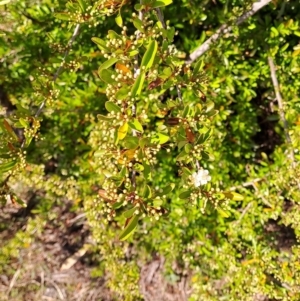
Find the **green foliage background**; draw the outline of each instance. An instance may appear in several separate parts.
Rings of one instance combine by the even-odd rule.
[[[192,293],[189,300],[253,300],[254,296],[263,295],[270,300],[298,300],[300,283],[299,245],[300,225],[298,180],[300,172],[299,165],[292,169],[287,145],[270,74],[268,56],[272,57],[277,67],[277,75],[284,100],[285,116],[288,122],[296,161],[299,162],[300,126],[299,74],[300,68],[299,20],[300,5],[296,2],[274,1],[215,43],[202,58],[206,80],[204,85],[207,102],[213,102],[217,113],[207,126],[214,131],[206,146],[210,157],[200,160],[201,167],[210,170],[212,189],[233,190],[244,196],[242,201],[231,201],[225,206],[209,206],[202,210],[201,206],[179,198],[182,188],[186,183],[178,173],[176,149],[159,153],[157,169],[152,181],[152,187],[161,187],[174,182],[175,188],[162,205],[169,211],[157,221],[144,218],[129,241],[121,242],[117,239],[125,220],[122,216],[107,225],[99,213],[103,210],[103,203],[98,201],[96,196],[105,176],[101,171],[102,161],[95,155],[104,141],[103,122],[97,119],[98,114],[106,114],[105,103],[107,99],[103,83],[96,71],[105,60],[91,37],[105,38],[108,30],[121,31],[112,16],[98,16],[96,25],[83,24],[66,61],[75,61],[79,68],[68,67],[58,78],[55,87],[60,95],[43,112],[39,139],[33,141],[26,151],[27,166],[10,179],[10,187],[15,187],[19,183],[43,194],[34,214],[46,221],[50,218],[51,208],[70,199],[74,204],[74,210],[84,206],[97,246],[94,251],[101,254],[101,261],[93,276],[109,274],[109,285],[119,300],[137,300],[141,298],[138,287],[139,271],[141,264],[151,259],[153,254],[159,254],[166,259],[166,277],[172,278],[179,272],[172,268],[175,261],[182,272],[190,274]],[[0,26],[0,85],[7,92],[12,103],[28,108],[34,113],[49,90],[46,83],[62,62],[58,48],[66,45],[72,34],[75,25],[55,18],[54,12],[66,11],[65,1],[23,1],[14,1],[0,8],[2,19]],[[223,24],[233,22],[251,6],[251,1],[238,1],[175,0],[163,10],[165,20],[178,31],[173,43],[183,54],[187,54],[200,45]],[[12,239],[1,243],[0,261],[2,270],[6,269],[12,259],[30,238],[29,225],[27,231]],[[134,29],[130,21],[134,3],[130,0],[122,9],[123,22],[132,33]],[[161,119],[153,105],[146,108],[154,127]],[[187,89],[183,93],[184,102],[195,103],[195,98]],[[135,251],[129,261],[125,254],[129,243]],[[40,223],[40,232],[47,223]],[[281,233],[288,233],[291,242]]]

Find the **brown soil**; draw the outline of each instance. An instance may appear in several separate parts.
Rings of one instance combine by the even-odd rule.
[[[105,301],[122,300],[113,297],[113,293],[107,288],[105,276],[100,278],[91,278],[92,269],[98,265],[99,255],[97,258],[89,249],[93,244],[88,225],[83,212],[72,212],[70,203],[51,208],[51,214],[55,214],[55,219],[44,218],[48,220],[45,226],[41,227],[42,231],[35,231],[32,235],[33,240],[31,244],[21,249],[19,256],[4,264],[0,268],[3,272],[0,276],[0,300],[19,301],[56,301],[60,300],[75,301]],[[163,272],[163,258],[157,257],[141,268],[140,288],[145,301],[187,301],[187,277],[182,276],[178,282],[171,284],[164,279]],[[0,229],[0,249],[21,230],[25,230],[29,218],[36,217],[31,211],[36,208],[38,201],[37,196],[31,195],[28,199],[28,203],[25,209],[13,204],[7,204],[0,209],[0,225],[9,225]]]

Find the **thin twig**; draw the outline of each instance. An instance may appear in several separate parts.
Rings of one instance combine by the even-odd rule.
[[[294,165],[295,163],[294,150],[293,150],[291,138],[289,134],[289,130],[288,123],[285,117],[283,102],[283,100],[280,92],[278,80],[276,74],[276,68],[273,60],[272,57],[268,57],[268,61],[270,68],[272,81],[276,97],[278,103],[279,111],[280,118],[283,124],[285,136],[286,140],[290,147],[290,156],[293,162]]]
[[[59,286],[53,281],[51,279],[47,278],[46,277],[45,281],[51,284],[56,290],[58,294],[59,299],[61,300],[65,300],[64,294],[63,293]]]
[[[137,78],[140,72],[140,70],[138,60],[138,53],[135,57],[134,70],[134,78]],[[136,170],[133,169],[131,175],[131,182],[134,189],[135,191],[136,187]],[[136,117],[136,107],[134,103],[132,106],[132,116],[135,117]],[[143,21],[143,11],[139,11],[139,20]],[[137,30],[136,35],[136,39],[138,40],[140,36],[140,32],[141,31]],[[132,130],[133,136],[137,136],[137,134],[135,130]],[[142,4],[142,0],[140,0],[140,4]]]
[[[268,62],[270,67],[271,77],[276,97],[278,103],[279,113],[280,119],[283,124],[285,138],[289,148],[289,156],[291,161],[291,165],[293,169],[296,168],[297,164],[295,158],[295,154],[291,138],[289,132],[289,128],[288,123],[285,117],[285,115],[283,101],[280,91],[280,89],[278,81],[276,74],[276,68],[273,59],[269,55],[268,60]],[[300,183],[297,179],[297,184],[300,191]]]
[[[246,182],[238,186],[231,187],[229,190],[230,191],[234,191],[238,189],[245,188],[251,186],[252,186],[257,193],[258,193],[258,197],[260,197],[265,205],[272,207],[272,206],[260,193],[259,195],[259,190],[256,185],[256,183],[260,182],[266,179],[264,178],[257,178],[255,179],[251,180],[253,181]],[[264,176],[267,177],[268,174]]]
[[[245,215],[251,207],[252,206],[252,202],[249,202],[242,212],[238,220],[234,222],[234,224],[235,226],[239,224]]]
[[[251,186],[254,186],[255,183],[265,180],[262,178],[257,178],[255,179],[251,180],[253,181],[246,182],[240,185],[231,187],[231,188],[228,190],[233,191],[243,188]]]
[[[64,54],[63,60],[62,60],[61,64],[54,75],[53,74],[52,82],[54,83],[58,77],[65,63],[67,56],[68,56],[74,41],[79,32],[80,24],[77,24],[75,28],[72,36],[69,42],[68,43],[67,48]],[[41,113],[45,105],[46,101],[45,99],[41,104],[37,111],[35,115],[35,117],[38,117]]]
[[[214,34],[200,46],[194,51],[190,54],[188,59],[186,60],[186,64],[190,64],[205,53],[205,52],[209,50],[212,44],[219,39],[222,35],[227,33],[231,31],[232,30],[232,26],[225,24],[224,24],[217,30],[215,34]],[[240,24],[253,15],[259,10],[271,2],[271,0],[260,0],[252,4],[252,9],[241,16],[236,20],[235,25],[239,25]]]
[[[74,41],[79,32],[80,24],[77,24],[72,35],[72,36],[67,45],[67,48],[64,54],[63,60],[62,61],[59,67],[53,76],[52,81],[54,84],[58,77],[65,63],[67,56],[68,56]],[[44,100],[40,105],[35,114],[35,118],[37,118],[42,112],[45,106],[46,102],[46,100]],[[0,187],[6,186],[8,182],[11,176],[12,175],[8,175],[4,181],[0,184]],[[26,141],[25,136],[22,142],[20,149],[23,150],[26,144]]]
[[[13,277],[10,283],[7,293],[7,295],[9,295],[17,280],[20,274],[20,269],[18,269],[13,276]]]
[[[155,10],[157,14],[158,19],[161,23],[164,29],[168,28],[167,27],[166,24],[164,20],[164,17],[162,13],[161,9],[158,8],[156,9]],[[183,103],[183,101],[181,91],[178,85],[174,86],[176,87],[177,95],[178,93],[178,98],[181,104]]]

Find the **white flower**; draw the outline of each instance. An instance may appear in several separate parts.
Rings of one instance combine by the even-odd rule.
[[[140,73],[140,68],[137,68],[134,72],[134,78],[137,78]]]
[[[198,172],[194,172],[191,177],[192,182],[195,187],[199,187],[200,185],[204,185],[211,180],[211,175],[210,177],[209,172],[210,171],[201,169],[202,170],[198,170]]]

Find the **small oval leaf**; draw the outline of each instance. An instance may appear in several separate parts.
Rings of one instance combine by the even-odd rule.
[[[120,27],[124,26],[123,25],[123,20],[121,15],[120,12],[116,18],[115,17],[116,24]]]
[[[138,215],[134,215],[130,220],[125,228],[120,235],[119,238],[122,241],[126,240],[130,235],[132,235],[135,230],[137,226],[139,217]]]
[[[141,68],[145,67],[146,71],[147,70],[152,67],[154,61],[158,46],[157,41],[156,42],[155,40],[150,42],[144,55],[141,64]]]
[[[136,79],[131,91],[131,96],[134,97],[140,95],[140,94],[142,90],[145,79],[145,73],[143,72],[142,71]]]
[[[124,124],[119,127],[118,132],[118,138],[119,140],[123,140],[126,136],[128,131],[128,124],[126,121]]]
[[[108,101],[106,102],[105,103],[105,108],[106,108],[108,112],[113,112],[111,111],[117,112],[121,112],[121,108],[119,106],[112,102]],[[99,116],[98,114],[98,119],[99,117]],[[100,116],[104,116],[102,115],[100,115]]]
[[[110,67],[116,63],[119,59],[114,57],[111,58],[103,63],[99,68],[98,72],[100,73],[101,70],[106,69]]]

